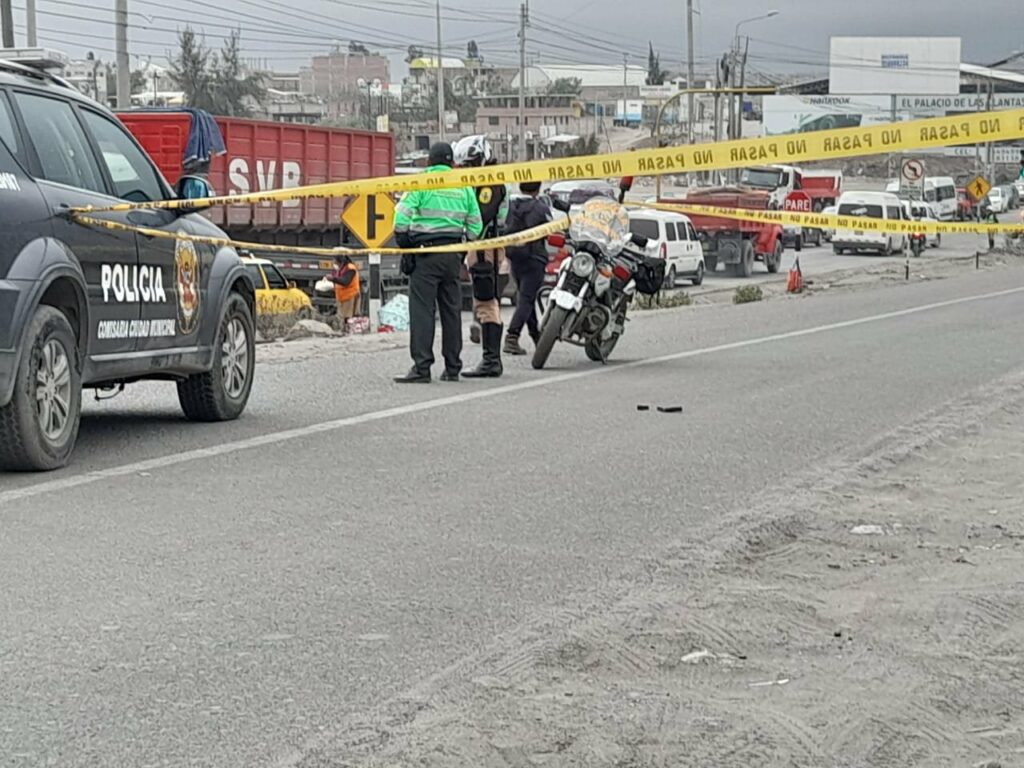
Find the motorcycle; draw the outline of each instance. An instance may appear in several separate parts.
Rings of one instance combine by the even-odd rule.
[[[605,363],[625,331],[628,308],[637,292],[657,294],[664,280],[664,260],[649,257],[641,251],[628,249],[626,245],[646,249],[648,239],[630,234],[628,216],[624,208],[614,200],[596,197],[585,203],[572,217],[566,248],[567,254],[558,268],[557,281],[550,291],[540,325],[540,334],[532,360],[534,369],[544,368],[556,341],[562,341],[583,347],[589,360]]]

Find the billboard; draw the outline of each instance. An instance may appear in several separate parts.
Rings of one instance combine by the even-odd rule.
[[[959,37],[832,37],[830,47],[830,92],[857,95],[878,94],[913,94],[940,95],[960,92],[961,41]]]
[[[986,110],[988,103],[986,95],[952,93],[948,95],[913,94],[893,97],[885,95],[782,95],[764,96],[762,103],[764,136],[861,126],[893,121],[893,106],[897,121],[958,114]],[[1024,108],[1024,93],[1005,93],[993,95],[992,110]]]

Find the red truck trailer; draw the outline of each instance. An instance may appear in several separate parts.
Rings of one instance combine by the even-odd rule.
[[[207,176],[218,194],[237,194],[394,174],[394,142],[391,134],[224,117],[215,117],[227,151],[213,159]],[[344,198],[328,198],[212,208],[207,215],[234,239],[268,244],[318,247],[359,246],[341,224],[340,216],[348,200]],[[192,126],[192,114],[185,111],[161,110],[130,110],[117,115],[147,151],[172,185],[183,172],[183,162]],[[253,251],[275,262],[289,279],[314,296],[313,285],[332,268],[331,259]],[[382,276],[398,272],[396,259],[382,265]]]
[[[775,224],[751,221],[741,221],[708,215],[687,213],[702,242],[706,269],[714,273],[719,263],[730,265],[733,275],[747,278],[752,274],[754,261],[763,261],[769,273],[777,273],[781,265],[783,250],[783,226]],[[759,210],[768,210],[770,197],[768,193],[733,187],[717,187],[691,191],[682,199],[658,199],[659,203],[682,205],[687,204]]]

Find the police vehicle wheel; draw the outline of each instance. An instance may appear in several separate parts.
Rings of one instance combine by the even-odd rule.
[[[191,420],[207,422],[226,421],[238,418],[245,409],[252,386],[255,360],[255,342],[252,310],[240,294],[232,293],[226,302],[216,342],[212,370],[194,375],[178,383],[179,402],[186,417]]]
[[[0,410],[0,468],[9,470],[38,471],[52,470],[66,465],[74,447],[79,429],[81,405],[81,375],[75,334],[66,316],[53,306],[39,306],[27,331],[26,344],[15,377],[15,385],[11,402]]]

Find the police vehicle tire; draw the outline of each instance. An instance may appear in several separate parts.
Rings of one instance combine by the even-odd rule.
[[[562,327],[568,315],[568,310],[558,306],[551,306],[547,320],[542,329],[531,362],[534,369],[542,369],[545,365],[556,341],[559,336]]]
[[[66,316],[56,308],[44,305],[37,308],[27,331],[25,347],[15,375],[14,391],[10,404],[0,409],[0,469],[24,471],[43,471],[56,469],[66,465],[73,450],[79,430],[81,407],[81,377],[79,356],[75,334]],[[41,423],[50,414],[49,431]]]
[[[206,422],[228,421],[238,418],[245,409],[251,391],[255,361],[255,339],[252,312],[248,304],[240,294],[231,293],[226,301],[215,344],[213,365],[210,371],[191,376],[177,385],[180,405],[188,420]]]

